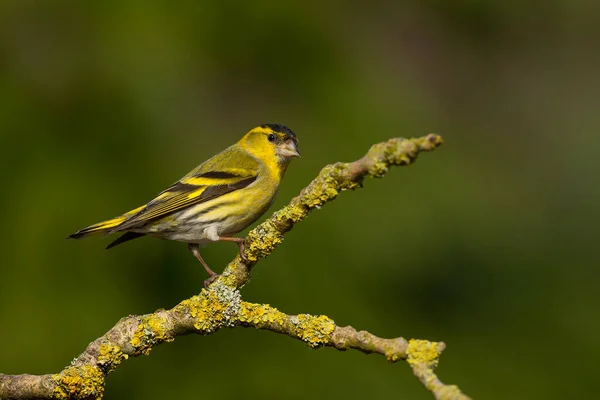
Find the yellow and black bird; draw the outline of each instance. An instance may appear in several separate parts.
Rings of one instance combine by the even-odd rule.
[[[213,281],[219,275],[210,269],[199,253],[199,244],[217,241],[228,241],[237,243],[243,256],[243,239],[232,236],[254,223],[272,204],[284,174],[291,159],[300,156],[297,137],[289,128],[280,124],[265,124],[252,129],[233,145],[204,162],[165,190],[147,204],[112,219],[89,226],[68,236],[75,239],[98,233],[109,234],[120,232],[125,233],[108,245],[107,249],[130,240],[146,235],[188,243],[189,249],[204,267],[210,276],[205,285]]]

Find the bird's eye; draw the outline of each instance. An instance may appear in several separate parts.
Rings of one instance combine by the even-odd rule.
[[[275,136],[274,134],[270,134],[268,135],[268,139],[270,142],[274,142],[275,140]]]

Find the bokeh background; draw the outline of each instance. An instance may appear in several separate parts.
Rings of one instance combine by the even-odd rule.
[[[96,2],[3,0],[0,4],[0,173],[2,178],[0,248],[0,369],[3,373],[56,373],[121,317],[171,307],[200,290],[205,274],[183,244],[144,238],[105,252],[109,239],[64,240],[74,230],[139,206],[201,162],[231,144],[253,126],[267,122],[283,122],[298,134],[303,158],[292,162],[272,211],[285,204],[329,162],[356,160],[374,143],[396,136],[411,137],[438,131],[446,139],[442,149],[421,156],[415,166],[394,169],[382,180],[367,180],[364,189],[346,194],[312,215],[287,235],[284,245],[257,266],[242,296],[249,301],[269,303],[288,313],[318,313],[381,336],[444,340],[448,345],[438,370],[442,381],[456,384],[476,399],[592,399],[600,389],[598,374],[600,306],[599,234],[600,16],[594,1],[552,0],[536,6],[516,1],[300,2],[186,2],[146,1]],[[381,357],[327,349],[315,351],[290,338],[252,329],[232,329],[206,337],[188,336],[153,350],[150,356],[129,360],[107,379],[106,398],[313,398],[350,397],[431,399],[404,364],[390,365]],[[204,249],[205,259],[218,271],[237,253],[235,245],[218,243]]]

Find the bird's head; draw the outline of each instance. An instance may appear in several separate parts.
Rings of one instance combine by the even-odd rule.
[[[264,159],[270,158],[275,160],[281,165],[287,165],[292,158],[301,156],[298,147],[298,139],[292,130],[281,124],[264,124],[253,129],[245,135],[241,142],[252,153],[259,158]]]

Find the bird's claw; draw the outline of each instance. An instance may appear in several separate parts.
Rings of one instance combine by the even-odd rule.
[[[242,241],[237,242],[239,247],[239,253],[240,257],[245,264],[248,264],[249,262],[249,261],[246,254],[245,253],[245,240],[240,240]]]
[[[213,275],[212,275],[204,281],[204,288],[207,289],[208,289],[208,286],[212,283],[218,278],[222,275],[220,274],[215,274]]]

